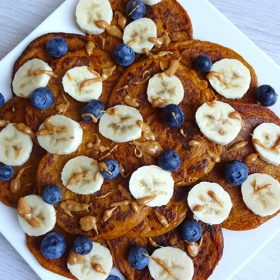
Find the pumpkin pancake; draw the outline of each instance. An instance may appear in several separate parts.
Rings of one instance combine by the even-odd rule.
[[[190,19],[187,13],[183,7],[175,0],[162,0],[161,2],[155,5],[151,6],[147,6],[147,11],[144,17],[152,19],[156,24],[157,28],[157,32],[158,38],[166,34],[169,36],[171,42],[177,42],[182,41],[191,40],[193,35],[192,24]],[[122,42],[121,40],[111,36],[105,32],[99,35],[87,35],[89,39],[93,41],[98,47],[110,52],[113,50],[116,45]],[[117,26],[121,28],[118,23],[118,16],[116,16],[116,12],[120,12],[121,14],[125,16],[125,7],[129,0],[108,0],[111,4],[114,13],[114,17],[111,25]]]
[[[182,164],[178,171],[172,173],[174,179],[177,186],[185,186],[191,184],[207,174],[213,167],[218,160],[221,153],[221,146],[212,143],[202,136],[194,120],[195,112],[198,107],[205,102],[215,100],[215,95],[213,91],[209,89],[206,81],[201,80],[195,72],[181,65],[176,72],[176,76],[181,80],[185,93],[180,106],[184,111],[185,115],[185,124],[181,130],[174,129],[167,127],[162,118],[161,109],[155,108],[148,102],[146,93],[149,78],[156,74],[168,69],[171,61],[171,56],[167,56],[147,59],[134,64],[126,70],[119,80],[113,91],[109,102],[109,106],[113,106],[119,104],[126,104],[126,100],[127,96],[138,103],[136,107],[142,115],[145,123],[151,128],[156,140],[164,150],[169,149],[176,150],[182,160]],[[143,149],[142,157],[137,155],[135,147],[139,147],[143,146],[144,136],[139,141],[131,142],[130,145],[120,145],[114,154],[116,159],[120,162],[126,163],[126,173],[130,174],[142,165],[156,164],[156,155],[152,155]]]
[[[151,212],[148,215],[143,221],[129,232],[128,231],[127,236],[134,238],[138,238],[151,237],[162,235],[172,230],[178,226],[185,218],[187,213],[188,206],[187,205],[187,191],[183,188],[176,188],[172,200],[165,206],[152,208]]]
[[[195,69],[193,65],[196,57],[200,55],[207,55],[211,59],[213,63],[220,60],[227,58],[232,59],[236,59],[243,63],[249,70],[251,75],[251,81],[250,88],[240,101],[243,102],[251,102],[256,103],[255,92],[258,85],[258,81],[257,76],[254,70],[250,64],[240,55],[231,49],[222,46],[217,44],[205,41],[193,40],[194,41],[179,42],[168,46],[163,49],[167,51],[177,52],[182,56],[181,63],[191,69]],[[197,72],[203,80],[207,80],[207,74],[202,74]],[[218,98],[223,101],[227,99],[225,98],[216,93]],[[209,86],[211,88],[210,83]]]
[[[251,135],[254,129],[259,125],[266,122],[272,122],[280,126],[280,120],[271,110],[256,104],[242,104],[237,102],[233,102],[229,104],[242,115],[243,123],[243,127],[240,133],[234,142],[224,147],[224,150],[222,156],[222,162],[214,167],[213,171],[206,176],[202,181],[207,181],[219,183],[230,194],[233,204],[233,206],[229,218],[221,225],[225,228],[233,230],[248,230],[256,228],[276,215],[264,217],[256,215],[249,209],[248,209],[243,201],[240,187],[233,187],[224,180],[223,171],[224,162],[235,160],[243,160],[247,165],[249,169],[249,173],[264,173],[269,175],[280,181],[280,167],[268,163],[262,160],[258,156],[255,161],[250,160],[249,155],[256,152],[252,144],[252,137]]]
[[[205,280],[211,275],[222,256],[223,252],[223,237],[222,232],[219,226],[213,226],[202,224],[203,231],[201,247],[197,256],[193,258],[194,265],[195,269],[194,273],[193,280]],[[135,270],[127,261],[127,256],[129,248],[138,245],[146,247],[151,254],[156,248],[151,245],[151,240],[144,238],[135,239],[124,236],[113,240],[107,241],[112,254],[115,266],[125,275],[127,280],[152,280],[148,269],[140,270]],[[188,245],[180,236],[177,229],[160,236],[156,237],[152,239],[152,243],[161,246],[174,246],[187,252]]]
[[[36,184],[34,176],[31,176],[37,171],[37,167],[40,160],[44,154],[44,152],[35,142],[29,160],[22,166],[14,168],[15,173],[14,178],[10,181],[0,181],[0,201],[9,206],[15,208],[17,207],[18,201],[22,196],[25,196],[36,192]],[[21,123],[24,119],[24,111],[25,107],[24,100],[16,97],[7,102],[4,107],[0,109],[0,120],[5,120],[14,123]]]
[[[123,201],[132,201],[130,194],[127,189],[128,181],[120,176],[113,180],[104,181],[104,183],[101,190],[91,195],[80,195],[72,192],[64,186],[61,181],[61,172],[65,164],[71,159],[80,155],[84,155],[92,158],[98,160],[108,152],[108,150],[102,153],[98,152],[96,149],[88,148],[88,144],[96,141],[97,132],[96,125],[87,123],[81,123],[84,132],[83,141],[77,152],[66,156],[60,156],[48,154],[42,159],[39,165],[37,173],[37,180],[40,194],[45,185],[52,184],[58,185],[62,189],[63,197],[63,202],[56,206],[57,216],[57,224],[68,233],[73,234],[83,234],[92,237],[96,240],[103,239],[110,239],[115,238],[124,234],[137,225],[146,217],[150,210],[148,207],[141,207],[141,209],[136,210],[129,204],[124,203],[119,206],[110,204]],[[90,230],[85,231],[81,229],[80,222],[87,222],[86,217],[91,216],[88,219],[96,218],[96,230],[93,225]],[[102,144],[111,150],[116,145],[98,135],[102,141]],[[106,158],[112,158],[109,154]],[[107,219],[103,218],[106,213]],[[107,210],[111,211],[110,215]]]

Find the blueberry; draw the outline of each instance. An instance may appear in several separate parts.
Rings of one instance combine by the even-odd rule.
[[[82,115],[85,114],[91,114],[97,119],[99,119],[103,114],[105,110],[105,106],[101,101],[97,100],[93,99],[95,100],[91,100],[82,110]],[[87,122],[92,122],[92,118],[87,116],[83,116],[82,119]]]
[[[47,203],[52,205],[57,204],[62,200],[62,194],[61,190],[58,186],[54,185],[49,185],[45,187],[42,194],[42,199]]]
[[[2,108],[3,107],[5,103],[5,99],[3,95],[0,93],[0,108]]]
[[[166,150],[159,156],[158,161],[158,165],[163,169],[169,171],[174,171],[178,170],[181,164],[181,159],[177,152],[172,150]]]
[[[211,69],[213,64],[212,63],[211,59],[207,56],[205,55],[198,55],[200,56],[196,57],[195,62],[194,62],[196,70],[202,73],[206,73],[210,72]]]
[[[248,176],[248,168],[246,164],[241,161],[239,161],[235,160],[228,163],[226,165],[224,169],[224,176],[227,182],[230,184],[234,186],[239,186],[244,182],[245,182]]]
[[[43,87],[36,89],[32,94],[31,98],[31,102],[32,106],[41,110],[44,110],[49,108],[54,102],[55,98],[52,91],[49,89],[45,87]]]
[[[121,280],[118,276],[112,275],[111,275],[105,280]]]
[[[120,168],[118,162],[115,160],[109,159],[104,161],[105,165],[106,164],[108,171],[104,170],[105,171],[101,171],[101,173],[104,178],[104,179],[109,180],[116,178],[119,174],[120,172]]]
[[[125,44],[119,44],[118,47],[117,45],[113,51],[113,57],[116,63],[122,66],[126,67],[134,63],[135,59],[135,54],[133,49],[129,46]]]
[[[4,164],[0,166],[0,181],[8,181],[12,179],[14,175],[14,168],[12,166],[6,165],[5,166]]]
[[[131,0],[127,3],[126,8],[126,15],[133,20],[136,20],[141,18],[144,17],[144,16],[146,12],[146,7],[142,0]]]
[[[62,257],[66,250],[67,245],[64,237],[60,234],[56,232],[50,232],[52,233],[48,233],[43,239],[41,243],[41,252],[44,257],[48,259],[58,259],[61,257]]]
[[[148,256],[149,254],[147,250],[143,247],[136,246],[138,247],[133,247],[129,250],[128,257],[128,261],[130,265],[134,268],[138,270],[142,270],[147,267],[149,262],[149,258]]]
[[[200,224],[195,220],[186,220],[181,224],[180,229],[180,234],[182,238],[183,239],[188,242],[195,242],[199,240],[201,238],[202,234],[202,228]]]
[[[68,51],[68,45],[66,40],[60,37],[54,37],[47,42],[47,47],[46,45],[47,52],[49,55],[54,57],[57,58],[64,56]]]
[[[277,101],[277,94],[274,89],[269,85],[263,85],[259,87],[258,87],[255,94],[256,94],[257,101],[263,106],[268,107],[273,106]]]
[[[91,252],[93,248],[93,244],[90,238],[89,238],[85,236],[81,235],[77,237],[76,237],[73,242],[73,251],[78,254],[82,255],[86,255],[90,253]]]
[[[162,112],[163,114],[163,118],[165,122],[169,127],[174,128],[178,128],[182,127],[185,118],[184,117],[184,113],[180,107],[176,105],[172,104],[170,104],[164,108]]]

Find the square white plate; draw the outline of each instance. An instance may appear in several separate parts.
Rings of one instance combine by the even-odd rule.
[[[274,62],[253,43],[213,6],[206,0],[179,0],[188,12],[193,22],[194,34],[195,39],[207,40],[232,48],[243,56],[255,69],[259,79],[260,84],[266,83],[270,84],[275,88],[277,92],[280,92],[280,67]],[[264,246],[280,231],[280,214],[278,217],[274,218],[258,229],[252,231],[236,232],[224,230],[225,247],[223,258],[211,278],[213,280],[224,280],[229,279],[259,251]],[[13,50],[4,58],[0,62],[0,91],[6,94],[6,97],[11,97],[11,88],[10,90],[12,68],[15,61],[27,45],[30,42],[37,37],[49,32],[58,32],[81,33],[75,23],[74,16],[75,7],[78,0],[67,0],[39,26]],[[18,224],[16,213],[15,211],[1,204],[0,205],[0,231],[39,276],[43,280],[55,279],[60,280],[67,279],[47,271],[40,266],[30,253],[25,244],[25,237]],[[280,116],[280,102],[272,108]]]

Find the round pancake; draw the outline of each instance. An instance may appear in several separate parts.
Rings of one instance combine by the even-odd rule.
[[[152,208],[151,212],[148,215],[142,222],[130,231],[128,232],[126,236],[134,238],[138,238],[151,237],[162,235],[172,230],[178,226],[185,218],[187,213],[188,208],[187,201],[187,190],[184,188],[176,188],[172,200],[165,206]],[[166,220],[169,224],[164,224]]]
[[[36,142],[34,142],[33,149],[29,159],[23,166],[17,167],[14,168],[15,174],[13,180],[22,168],[28,167],[23,173],[20,179],[20,189],[16,192],[12,192],[10,187],[11,181],[0,181],[0,201],[6,205],[15,208],[17,207],[18,201],[21,197],[34,193],[36,193],[36,181],[33,175],[36,173],[38,164],[44,153],[43,149],[38,146]],[[0,120],[6,120],[13,123],[20,123],[24,121],[24,115],[25,103],[23,99],[16,97],[8,101],[0,110]]]
[[[191,69],[195,69],[193,65],[196,57],[200,55],[205,55],[209,56],[213,63],[222,59],[227,58],[232,59],[236,59],[240,61],[249,69],[251,76],[251,83],[249,89],[242,99],[238,101],[245,102],[251,102],[256,103],[255,92],[258,85],[258,79],[256,74],[252,66],[240,55],[231,49],[222,46],[217,44],[205,41],[193,40],[194,41],[179,42],[168,46],[163,49],[167,51],[177,52],[182,56],[181,63]],[[207,74],[202,74],[197,72],[203,80],[207,80]],[[228,100],[217,93],[216,93],[218,98],[221,100]],[[209,83],[209,88],[212,88],[210,84]]]
[[[252,153],[256,153],[251,141],[253,140],[251,135],[253,131],[259,124],[267,122],[272,122],[280,126],[280,120],[271,110],[256,104],[242,104],[237,102],[233,102],[229,104],[234,107],[241,115],[243,120],[243,127],[240,133],[234,142],[224,147],[224,150],[222,154],[222,163],[215,166],[211,173],[210,173],[202,180],[205,181],[216,182],[223,186],[226,191],[230,194],[233,204],[233,206],[229,218],[221,225],[225,228],[233,230],[248,230],[256,228],[270,219],[274,216],[262,217],[255,215],[252,211],[248,209],[243,201],[240,187],[233,187],[224,180],[223,173],[223,169],[225,162],[233,160],[244,160],[249,169],[249,173],[264,173],[269,175],[280,181],[280,166],[275,166],[264,161],[259,158],[253,162],[246,159],[246,156]],[[237,148],[234,149],[234,145],[242,141],[249,143],[243,147]]]
[[[109,107],[119,104],[125,104],[125,96],[128,95],[138,101],[139,105],[138,109],[142,115],[145,123],[149,125],[156,139],[164,149],[175,149],[182,159],[182,164],[178,171],[172,173],[176,186],[183,186],[190,185],[204,176],[214,167],[216,159],[221,155],[221,146],[212,143],[202,136],[194,120],[196,109],[205,102],[215,100],[215,94],[209,89],[206,81],[201,80],[195,72],[181,65],[175,74],[182,82],[185,92],[184,98],[180,105],[185,113],[185,123],[183,127],[184,136],[179,130],[167,127],[162,119],[161,109],[155,108],[148,102],[146,94],[148,79],[142,77],[149,73],[150,77],[158,73],[162,72],[161,68],[168,69],[171,59],[170,55],[165,57],[151,58],[137,62],[126,70],[119,80],[112,93],[109,103]],[[126,144],[120,145],[114,154],[116,159],[120,162],[126,163],[126,173],[130,174],[139,167],[145,165],[156,164],[156,158],[143,152],[143,156],[139,158],[134,154],[135,146]],[[200,142],[199,146],[189,146],[189,140],[195,140]],[[143,142],[143,137],[138,141]]]
[[[60,156],[48,154],[42,159],[39,165],[37,173],[37,181],[40,194],[44,187],[49,184],[53,184],[57,185],[61,188],[63,195],[63,201],[70,200],[88,205],[88,210],[68,213],[62,209],[61,204],[56,206],[57,218],[57,224],[68,233],[76,235],[83,234],[92,237],[96,240],[103,239],[110,239],[115,238],[124,234],[137,225],[146,217],[150,210],[148,207],[142,207],[140,211],[136,212],[128,205],[117,207],[110,218],[104,223],[103,217],[106,210],[113,208],[109,205],[114,202],[119,202],[132,199],[128,197],[118,190],[118,185],[121,184],[124,188],[128,188],[128,181],[120,176],[113,180],[105,180],[101,190],[91,195],[80,195],[72,192],[65,187],[61,181],[61,172],[65,164],[71,159],[80,155],[84,155],[99,160],[102,155],[106,154],[106,151],[102,154],[93,149],[87,148],[87,144],[94,141],[94,136],[97,131],[95,124],[81,123],[84,133],[83,138],[83,142],[76,152],[72,154],[64,156]],[[79,224],[80,218],[88,215],[96,217],[98,233],[93,229],[86,232],[82,230]],[[115,147],[114,143],[99,136],[103,145],[111,148]]]
[[[203,239],[198,256],[193,258],[195,270],[193,280],[205,280],[211,275],[222,256],[223,252],[223,237],[222,232],[219,226],[213,226],[202,224],[203,232]],[[138,270],[133,269],[127,261],[127,254],[129,249],[133,246],[138,245],[146,247],[151,254],[156,248],[152,247],[148,239],[144,238],[135,239],[124,236],[107,242],[113,256],[114,264],[126,277],[127,280],[152,280],[148,269]],[[178,230],[175,230],[158,237],[153,238],[153,241],[160,246],[174,246],[183,250],[186,251],[187,243],[181,239],[178,233]]]
[[[145,17],[152,19],[156,23],[158,32],[157,31],[158,38],[167,33],[172,43],[182,41],[191,40],[193,33],[191,20],[189,16],[183,7],[175,0],[162,0],[161,2],[155,5],[151,6],[147,6],[147,11]],[[122,42],[121,40],[111,36],[105,32],[99,35],[87,35],[89,39],[93,41],[97,46],[107,51],[112,52],[112,51],[116,45]],[[128,0],[109,0],[111,4],[114,15],[113,20],[111,24],[119,27],[117,18],[115,15],[116,11],[120,12],[125,16],[125,8]]]

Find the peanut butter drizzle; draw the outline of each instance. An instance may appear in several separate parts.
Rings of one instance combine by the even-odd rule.
[[[36,217],[34,217],[32,213],[32,209],[27,203],[25,198],[23,197],[19,199],[17,211],[19,215],[23,218],[33,227],[37,228],[41,226],[42,225],[42,221],[40,218]]]
[[[94,42],[90,41],[88,41],[86,45],[86,51],[89,57],[90,56],[93,54],[93,49],[94,51],[95,46]]]
[[[32,167],[31,165],[24,167],[20,169],[16,176],[12,181],[11,179],[10,186],[10,191],[15,194],[16,193],[18,193],[21,188],[21,180],[20,182],[21,177],[26,170]]]
[[[126,174],[123,166],[122,165],[121,163],[120,165],[120,173],[123,178],[125,178],[129,177],[129,174]]]
[[[90,208],[91,204],[80,203],[73,200],[65,200],[60,203],[60,208],[63,209],[66,214],[72,217],[73,217],[72,213],[70,212],[76,212],[85,211],[89,212],[89,206]]]
[[[202,205],[196,205],[193,207],[193,211],[198,211],[196,212],[202,211],[203,207]]]
[[[89,216],[85,216],[81,218],[79,222],[80,226],[83,231],[87,232],[93,229],[96,233],[97,234],[98,234],[97,221],[96,217],[88,215]]]
[[[174,74],[175,76],[175,74],[178,69],[180,65],[180,59],[178,60],[172,60],[170,61],[170,65],[168,69],[164,72],[167,76],[172,77]]]
[[[113,25],[108,24],[106,21],[102,20],[95,20],[94,22],[96,26],[100,28],[105,29],[106,32],[111,36],[118,38],[118,39],[122,39],[123,35],[122,31],[117,27]]]
[[[210,107],[215,107],[216,106],[216,102],[214,101],[209,101],[205,103]]]
[[[70,251],[67,261],[70,265],[80,264],[84,263],[84,257],[82,255],[78,254],[73,251]]]
[[[110,151],[98,159],[101,161],[112,154],[114,150],[115,151],[118,147],[118,145],[115,145]]]
[[[54,133],[61,132],[66,132],[67,130],[68,129],[64,126],[61,126],[61,127],[50,124],[51,120],[51,117],[47,118],[44,123],[45,127],[39,130],[36,134],[38,136],[53,135]]]
[[[107,163],[102,162],[98,163],[99,167],[99,168],[101,172],[104,171],[111,175],[112,174],[110,170],[109,170],[107,165],[105,164]]]
[[[240,113],[236,111],[232,112],[229,114],[229,117],[233,119],[240,120],[241,122],[242,119]]]
[[[190,140],[188,143],[189,146],[192,147],[196,147],[200,145],[201,143],[199,141],[195,140]]]
[[[188,136],[187,135],[183,128],[182,127],[179,131],[182,136],[184,137]]]
[[[106,114],[107,113],[112,116],[114,116],[118,114],[118,112],[117,108],[110,108],[106,110]]]
[[[107,274],[105,270],[103,268],[99,263],[92,263],[91,265],[94,271],[95,271],[102,274]]]
[[[35,137],[35,133],[33,132],[31,128],[23,123],[16,123],[18,124],[14,124],[14,127],[21,132],[25,134],[31,136],[29,137],[33,138]]]
[[[142,52],[149,58],[158,59],[156,58],[167,56],[173,54],[173,52],[169,51],[162,51],[156,54],[151,53],[148,49],[144,48],[143,47]]]
[[[6,127],[10,122],[7,120],[0,120],[0,127]]]
[[[169,101],[169,99],[165,99],[160,97],[154,97],[153,96],[152,101],[151,103],[153,108],[158,107],[160,107],[165,104]]]
[[[203,236],[202,236],[199,242],[200,243],[194,242],[188,243],[187,246],[187,250],[188,254],[192,257],[196,257],[198,255],[203,242]]]
[[[163,227],[167,227],[168,225],[168,220],[164,216],[157,212],[155,212],[157,218],[160,223]]]
[[[65,114],[68,110],[70,106],[70,103],[67,99],[64,93],[62,93],[62,97],[64,101],[65,102],[60,104],[55,107],[56,111],[60,114]]]
[[[278,151],[280,148],[280,136],[278,136],[278,138],[274,144],[273,146],[269,147],[266,146],[257,139],[256,138],[252,140],[254,144],[259,146],[264,149],[268,151]]]
[[[116,210],[118,206],[114,206],[114,207],[105,211],[103,217],[103,222],[107,222],[112,216],[114,211]]]
[[[94,139],[95,137],[95,143],[91,143],[91,142],[87,144],[87,148],[93,149],[97,151],[102,153],[106,151],[110,150],[110,147],[102,145],[100,137],[95,133],[96,134],[93,134]]]
[[[130,40],[127,42],[127,45],[131,46],[132,45],[138,42],[138,39],[136,38],[134,38]]]
[[[82,179],[86,177],[88,173],[88,171],[84,171],[73,175],[69,180],[67,186],[70,186],[78,182]]]
[[[97,123],[98,121],[98,120],[93,114],[89,113],[85,113],[80,116],[85,117],[90,117],[93,123]]]
[[[229,152],[236,150],[238,150],[242,148],[243,148],[248,145],[248,141],[241,141],[236,143],[235,143],[232,145],[228,151]]]
[[[146,141],[147,140],[153,141],[155,140],[155,136],[151,130],[151,128],[147,124],[140,120],[139,119],[136,123],[141,129],[143,133],[143,135]]]
[[[157,196],[158,195],[149,195],[151,196],[147,196],[136,200],[137,204],[141,206],[145,205],[150,202],[154,200]]]
[[[94,83],[98,83],[103,81],[102,77],[100,76],[90,79],[85,80],[80,83],[80,88],[79,86],[80,91],[83,91],[85,87],[86,87]]]
[[[137,99],[133,98],[127,94],[124,98],[124,102],[128,105],[132,107],[137,108],[140,106],[139,101],[138,103]]]
[[[244,159],[244,161],[249,162],[247,163],[252,163],[256,161],[258,158],[258,154],[256,153],[251,153],[247,155]]]
[[[211,151],[209,150],[207,150],[207,154],[213,162],[217,163],[221,161],[220,157]]]
[[[151,243],[151,246],[155,247],[159,247],[159,245],[150,237],[148,238],[150,245]]]
[[[39,70],[32,70],[34,71],[30,70],[28,73],[28,75],[31,76],[43,75],[45,74],[51,77],[56,78],[57,78],[57,76],[54,72],[46,70],[42,70],[38,69]]]
[[[118,202],[114,202],[110,204],[110,207],[115,208],[113,207],[117,207],[128,206],[130,204],[130,200],[125,200]]]
[[[156,37],[152,38],[154,37],[149,38],[149,42],[153,43],[156,47],[166,46],[170,44],[171,42],[171,41],[170,37],[169,37],[167,32],[164,32],[166,33],[162,36],[160,37]]]
[[[142,75],[142,79],[143,80],[134,82],[134,84],[139,85],[146,83],[149,79],[150,79],[151,75],[149,70],[145,70]]]
[[[118,191],[120,192],[122,196],[128,199],[131,199],[131,195],[130,193],[123,185],[119,184],[117,186]]]
[[[138,205],[135,201],[131,201],[130,205],[132,209],[135,213],[138,213],[140,210]]]
[[[93,177],[93,180],[96,181],[97,181],[101,174],[98,170],[97,173],[96,171]]]
[[[216,203],[222,207],[224,207],[223,203],[220,201],[215,192],[211,191],[208,191],[207,193],[212,200],[216,202]]]
[[[117,17],[117,22],[119,26],[119,28],[120,26],[122,30],[124,30],[126,25],[127,21],[126,17],[119,11],[116,11],[115,14],[116,19]]]
[[[253,183],[254,192],[259,192],[263,190],[267,189],[272,186],[270,185],[272,184],[266,184],[262,186],[258,187],[256,179],[255,179]]]
[[[158,258],[152,257],[152,256],[148,258],[152,259],[155,262],[160,266],[161,266],[166,273],[173,279],[176,280],[180,280],[178,279],[172,274],[172,270],[165,264],[165,262]]]
[[[113,75],[114,71],[116,70],[116,66],[115,65],[108,68],[104,68],[102,71],[101,77],[103,81],[106,80]]]
[[[154,157],[158,157],[163,151],[163,149],[160,144],[159,142],[155,141],[150,141],[142,142],[134,141],[128,144],[133,145],[135,145],[138,150],[139,151],[143,153],[150,155]],[[135,155],[137,156],[136,152]]]

